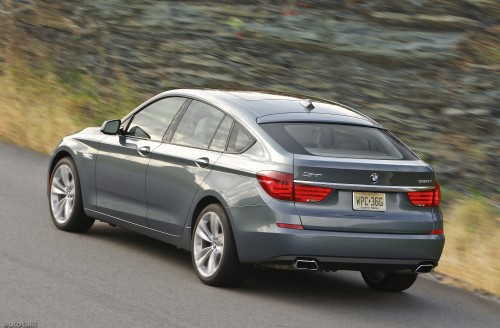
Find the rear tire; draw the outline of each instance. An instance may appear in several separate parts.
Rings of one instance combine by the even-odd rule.
[[[196,221],[193,232],[191,248],[192,261],[195,271],[199,278],[203,283],[211,286],[228,287],[240,285],[243,281],[246,275],[246,267],[239,262],[236,246],[229,221],[225,212],[221,205],[217,204],[210,204],[200,213]]]
[[[75,165],[72,159],[67,156],[58,161],[51,173],[50,180],[49,203],[49,208],[54,225],[60,230],[72,232],[83,232],[88,230],[93,224],[95,220],[87,216],[84,212],[83,204],[78,173]]]
[[[378,271],[371,272],[360,272],[364,280],[369,287],[375,290],[381,291],[392,292],[400,292],[407,289],[411,287],[416,280],[418,275],[417,273],[410,273],[406,274],[402,273],[386,273]]]

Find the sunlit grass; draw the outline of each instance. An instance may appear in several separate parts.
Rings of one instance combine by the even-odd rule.
[[[500,212],[491,201],[480,196],[457,199],[457,204],[448,204],[445,209],[445,230],[446,242],[444,251],[440,262],[437,271],[459,281],[450,281],[470,289],[484,291],[500,297],[500,250],[499,246],[500,238]]]
[[[59,88],[55,88],[49,81],[45,84],[39,83],[25,87],[13,79],[13,76],[3,75],[0,79],[0,118],[0,137],[5,140],[24,147],[29,148],[48,154],[57,144],[61,137],[76,131],[81,127],[72,116],[71,105],[72,96]]]
[[[29,68],[28,64],[20,66],[18,62],[16,67],[6,70],[4,74],[0,74],[0,125],[0,138],[9,142],[44,153],[48,153],[53,150],[63,136],[76,132],[87,126],[96,126],[106,119],[120,118],[138,105],[140,101],[134,92],[125,83],[118,81],[110,86],[100,85],[89,76],[79,75],[70,81],[64,81],[50,71],[37,72]]]

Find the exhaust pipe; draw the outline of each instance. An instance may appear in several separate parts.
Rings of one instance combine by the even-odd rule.
[[[419,265],[415,271],[417,273],[427,273],[431,271],[434,266],[431,264],[422,264],[424,265]]]
[[[299,270],[308,270],[317,271],[319,267],[316,261],[317,260],[312,260],[300,259],[295,261],[294,267]]]

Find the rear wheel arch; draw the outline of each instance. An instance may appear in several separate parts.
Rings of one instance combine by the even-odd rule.
[[[233,232],[227,212],[223,205],[219,202],[207,202],[211,199],[209,198],[204,202],[200,202],[198,206],[206,204],[199,213],[193,225],[193,234],[191,238],[191,256],[193,265],[197,275],[202,282],[208,285],[226,287],[233,287],[238,285],[244,280],[248,268],[244,265],[240,263]]]
[[[207,195],[202,198],[197,204],[194,211],[190,218],[190,222],[191,232],[189,246],[191,243],[191,239],[193,238],[194,230],[194,226],[201,212],[208,206],[212,204],[219,204],[222,208],[228,218],[229,224],[231,232],[234,237],[234,230],[232,226],[232,218],[231,213],[227,210],[227,206],[225,206],[225,203],[218,198],[213,195]],[[237,246],[235,246],[238,254]]]
[[[190,218],[189,227],[193,228],[195,224],[198,217],[205,207],[212,204],[219,204],[225,209],[224,203],[221,201],[216,197],[212,195],[208,195],[203,197],[203,198],[199,200]],[[226,215],[230,216],[229,215],[226,210]]]

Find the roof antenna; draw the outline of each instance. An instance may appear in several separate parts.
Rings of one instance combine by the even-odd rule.
[[[300,101],[300,104],[309,112],[310,112],[315,108],[311,100],[309,99],[305,99],[307,100]]]

